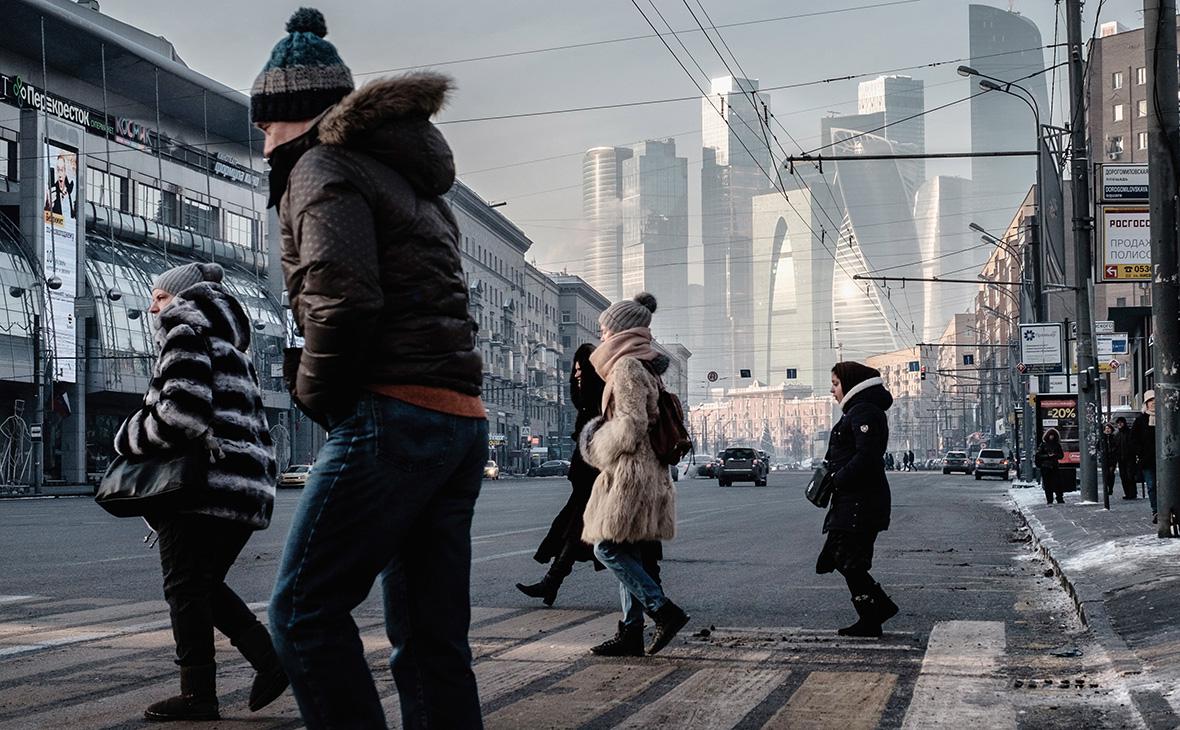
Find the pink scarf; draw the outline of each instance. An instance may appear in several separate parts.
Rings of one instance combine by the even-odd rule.
[[[652,361],[660,355],[652,345],[651,329],[645,327],[638,327],[611,334],[590,356],[590,361],[599,375],[604,381],[608,381],[615,365],[624,357],[633,357],[642,361]],[[604,412],[607,405],[607,394],[612,389],[607,387],[603,402]]]

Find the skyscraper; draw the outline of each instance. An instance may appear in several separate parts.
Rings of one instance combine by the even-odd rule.
[[[1049,114],[1044,74],[1026,78],[1045,69],[1041,33],[1033,21],[1016,13],[981,4],[971,4],[969,8],[969,35],[971,66],[982,73],[1006,81],[1017,82],[1031,92],[1043,115]],[[1002,232],[1035,181],[1036,162],[1034,157],[972,158],[972,174],[974,193],[973,219],[991,232]],[[973,97],[970,102],[972,152],[985,152],[1036,149],[1038,135],[1032,113],[1027,104],[1008,94],[993,92]],[[969,79],[971,94],[978,92],[977,77]],[[1050,123],[1047,116],[1040,121]]]
[[[922,263],[919,276],[925,279],[944,276],[949,272],[965,269],[973,273],[981,268],[991,253],[991,247],[979,245],[979,239],[969,231],[970,218],[967,213],[970,203],[971,180],[950,176],[935,176],[922,185],[915,199],[914,216]],[[920,331],[923,342],[934,342],[939,338],[954,315],[970,307],[976,292],[975,287],[924,282],[916,286],[923,304]]]
[[[860,83],[858,87],[858,113],[862,115],[881,113],[885,128],[877,133],[891,141],[897,153],[920,154],[925,152],[924,81],[908,76],[889,75]],[[925,162],[920,160],[898,160],[898,166],[911,198],[925,178]]]
[[[596,147],[587,151],[583,159],[583,217],[590,231],[584,270],[580,272],[588,284],[612,301],[622,298],[622,248],[623,226],[621,211],[622,183],[622,163],[633,155],[631,149],[615,147]]]
[[[654,334],[668,341],[691,341],[687,286],[688,243],[687,158],[676,157],[675,141],[670,139],[663,141],[647,141],[634,146],[631,155],[621,164],[622,259],[622,297],[646,290],[657,296],[660,315],[653,322]]]
[[[766,95],[758,93],[758,81],[734,77],[712,79],[710,95],[702,99],[702,235],[706,300],[701,332],[695,347],[693,361],[702,373],[712,369],[736,379],[741,369],[753,367],[744,360],[753,350],[753,305],[752,198],[772,189],[771,176],[776,175],[770,148],[760,122],[769,101]]]

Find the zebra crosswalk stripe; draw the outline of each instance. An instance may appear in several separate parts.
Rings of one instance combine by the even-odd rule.
[[[950,727],[983,727],[1000,729],[1016,727],[1015,709],[1011,697],[1005,694],[1006,682],[996,677],[1006,645],[1004,622],[966,621],[950,621],[936,623],[930,636],[922,666],[903,725],[903,730],[923,730]]]
[[[764,726],[764,730],[785,730],[789,728],[807,728],[830,727],[845,730],[871,730],[877,726],[897,682],[897,674],[886,673],[814,671],[810,674],[782,708]]]
[[[763,701],[773,690],[784,682],[791,672],[786,669],[705,668],[698,671],[657,700],[645,706],[618,725],[618,729],[635,730],[658,727],[699,730],[724,730],[736,726],[749,711]]]

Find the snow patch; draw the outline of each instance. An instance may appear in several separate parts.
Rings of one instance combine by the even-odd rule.
[[[1084,549],[1076,555],[1060,560],[1063,571],[1091,571],[1110,574],[1125,573],[1129,565],[1142,565],[1154,563],[1163,566],[1169,566],[1180,570],[1180,541],[1160,538],[1154,535],[1141,535],[1108,540]]]

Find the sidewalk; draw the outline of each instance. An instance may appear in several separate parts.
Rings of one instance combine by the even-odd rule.
[[[1012,487],[1009,495],[1027,524],[1035,545],[1056,569],[1059,578],[1072,597],[1080,617],[1109,654],[1115,666],[1130,684],[1135,702],[1150,727],[1177,727],[1180,723],[1180,539],[1158,539],[1146,499],[1124,500],[1116,493],[1107,512],[1100,504],[1082,503],[1077,493],[1066,494],[1066,504],[1046,506],[1041,489]]]
[[[87,484],[78,485],[43,486],[39,494],[34,494],[32,488],[26,485],[14,486],[0,486],[0,499],[11,498],[36,498],[45,499],[43,498],[94,496],[94,486]]]

